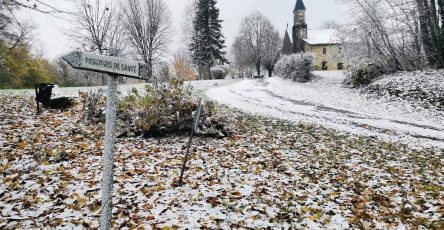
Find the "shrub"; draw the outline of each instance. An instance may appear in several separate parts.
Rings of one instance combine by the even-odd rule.
[[[120,133],[132,133],[144,135],[146,137],[158,137],[167,136],[171,134],[184,134],[190,132],[193,122],[193,113],[198,108],[197,99],[192,97],[192,90],[190,86],[185,84],[184,80],[177,78],[171,78],[168,82],[150,85],[146,86],[146,92],[143,96],[138,94],[137,90],[133,90],[133,94],[122,99],[119,103],[119,111],[118,115],[120,123]],[[209,102],[204,105],[201,118],[201,129],[206,131],[205,135],[221,137],[228,135],[223,125],[213,118],[214,106]]]
[[[211,71],[211,76],[212,74],[213,79],[225,79],[228,75],[230,72],[229,67],[222,65],[217,65],[219,66],[212,67],[210,71]]]
[[[312,74],[314,57],[312,54],[302,53],[297,54],[286,55],[281,58],[276,64],[276,71],[277,75],[285,79],[290,79],[297,82],[306,82],[312,80]]]
[[[404,72],[400,72],[382,77],[361,90],[363,92],[372,94],[378,98],[388,98],[391,100],[396,100],[400,99],[408,101],[416,107],[419,106],[427,108],[435,107],[443,111],[444,107],[444,85],[444,81],[442,81],[444,74],[444,70],[422,70],[424,71]]]
[[[214,79],[223,79],[225,74],[225,72],[222,68],[216,67],[214,67],[210,69],[213,80]]]
[[[187,81],[196,80],[198,79],[198,75],[192,65],[192,63],[190,59],[186,53],[182,52],[176,52],[173,57],[173,67],[175,74],[175,76],[179,77]]]
[[[99,89],[97,90],[91,91],[84,93],[80,93],[80,97],[83,105],[84,117],[85,120],[89,122],[100,122],[105,120],[105,116],[104,118],[103,113],[105,111],[106,105],[106,99],[104,96],[104,91],[103,89]]]
[[[386,73],[386,72],[382,66],[378,64],[368,63],[364,63],[366,64],[358,64],[360,65],[351,66],[349,70],[347,70],[346,76],[347,76],[345,81],[344,83],[353,87],[358,87],[365,86],[371,83],[377,79],[381,76]]]

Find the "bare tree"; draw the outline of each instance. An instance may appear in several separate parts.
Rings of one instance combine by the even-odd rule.
[[[32,32],[34,29],[34,27],[28,24],[23,22],[16,16],[17,10],[24,9],[28,9],[32,11],[57,17],[68,14],[68,13],[56,8],[52,4],[48,3],[38,0],[0,0],[0,42],[7,47],[6,52],[0,53],[0,60],[3,60],[6,56],[10,55],[15,48],[21,44],[27,43],[29,46],[32,39]]]
[[[76,43],[80,45],[82,49],[88,52],[94,52],[103,55],[107,54],[106,51],[112,48],[115,51],[113,55],[118,56],[122,53],[125,48],[123,28],[122,24],[117,21],[121,14],[111,0],[79,0],[76,5],[73,21],[74,29],[70,32],[68,34]],[[106,77],[102,74],[100,74],[102,79],[102,85],[105,85],[106,81],[105,82]]]
[[[389,72],[396,71],[422,69],[425,65],[425,58],[421,50],[421,46],[419,43],[419,28],[417,22],[417,16],[418,12],[414,2],[409,0],[346,0],[350,7],[353,14],[351,23],[343,27],[338,28],[343,35],[342,40],[344,44],[342,54],[346,61],[352,65],[366,62],[377,63]]]
[[[0,1],[0,39],[7,47],[8,52],[0,54],[0,58],[2,59],[10,54],[18,45],[31,40],[32,31],[35,29],[31,26],[29,24],[20,22],[16,17],[15,14],[16,9],[23,7],[15,1]]]
[[[274,72],[275,65],[279,59],[280,58],[282,41],[278,31],[272,28],[269,28],[265,34],[264,53],[264,55],[262,63],[265,68],[268,72],[268,76],[272,78],[273,70]]]
[[[169,36],[171,24],[170,17],[170,11],[164,0],[127,0],[124,9],[124,15],[125,27],[129,35],[129,39],[132,46],[135,50],[140,59],[149,65],[149,76],[152,76],[153,72],[153,66],[158,57],[167,52],[167,44],[169,40]]]
[[[184,10],[182,13],[182,17],[183,19],[180,25],[181,35],[181,39],[183,46],[179,47],[179,50],[175,54],[174,58],[174,62],[177,63],[180,60],[191,60],[192,62],[192,54],[188,48],[189,47],[190,47],[192,43],[192,39],[195,34],[194,25],[193,23],[195,19],[196,12],[197,0],[190,0],[186,6],[185,5]],[[193,68],[193,72],[195,72],[195,70],[194,66],[190,66]],[[177,58],[179,53],[179,57],[180,56],[179,60]]]
[[[181,24],[182,38],[183,43],[188,47],[189,47],[192,42],[192,39],[195,32],[193,22],[195,19],[197,0],[192,0],[185,6],[184,11],[182,16],[183,20]]]
[[[52,5],[39,0],[0,0],[0,5],[1,5],[6,8],[12,13],[13,9],[18,8],[24,8],[28,9],[42,13],[55,15],[58,14],[65,14],[67,13],[63,11],[59,9],[58,9]]]
[[[336,29],[338,27],[338,23],[334,20],[333,19],[331,20],[324,21],[320,27],[320,29]]]
[[[69,64],[61,58],[59,58],[55,61],[55,65],[57,69],[57,74],[58,74],[63,86],[65,86],[70,85],[69,80],[70,73],[70,69]]]
[[[231,52],[233,56],[233,60],[234,60],[233,64],[235,68],[236,72],[238,78],[252,77],[254,71],[251,69],[254,69],[254,60],[251,50],[247,47],[246,40],[239,36],[237,37],[236,37],[234,42],[231,48]]]
[[[178,51],[174,53],[173,60],[173,65],[174,71],[176,76],[181,78],[185,80],[195,80],[197,79],[197,75],[193,67],[192,66],[192,61],[189,55],[187,54],[183,51]]]
[[[277,32],[278,33],[267,17],[259,12],[254,12],[249,16],[243,19],[241,23],[241,27],[240,32],[238,38],[243,40],[238,44],[245,47],[241,48],[248,51],[250,56],[256,68],[257,75],[261,75],[261,67],[265,58],[268,57],[269,64],[275,54],[276,48],[277,47],[275,42],[280,42],[280,38],[275,36]]]

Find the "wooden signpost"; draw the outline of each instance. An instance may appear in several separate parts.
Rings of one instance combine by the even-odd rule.
[[[147,78],[149,69],[147,64],[141,63],[134,61],[115,57],[100,55],[84,52],[78,51],[74,51],[65,56],[62,57],[69,65],[76,69],[87,70],[95,72],[99,72],[108,74],[113,75],[117,75],[132,78],[140,79],[145,80],[150,80]]]
[[[75,51],[61,58],[71,66],[76,69],[85,70],[109,74],[107,89],[106,125],[105,134],[105,147],[103,167],[102,192],[101,208],[100,227],[101,230],[106,230],[111,229],[112,207],[112,198],[114,166],[115,139],[117,101],[117,93],[118,77],[120,76],[145,80],[149,80],[148,76],[149,66],[135,61],[83,52]]]

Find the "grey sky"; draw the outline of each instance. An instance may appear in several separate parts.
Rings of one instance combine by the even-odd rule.
[[[218,5],[221,11],[221,19],[224,20],[223,25],[223,31],[226,38],[226,44],[229,48],[239,29],[239,25],[243,17],[247,16],[254,11],[259,11],[266,15],[277,28],[284,33],[287,23],[291,26],[293,22],[292,12],[296,0],[219,0]],[[70,24],[65,20],[23,9],[20,13],[21,18],[25,18],[30,19],[31,23],[36,27],[35,33],[35,40],[36,50],[41,51],[47,58],[54,58],[63,54],[71,50],[74,46],[64,34],[63,30],[69,30]],[[315,29],[327,20],[334,19],[338,21],[342,21],[344,5],[336,0],[304,0],[307,10],[307,21],[309,29]],[[183,12],[185,5],[191,0],[166,0],[172,12],[172,19],[174,31],[174,38],[170,46],[171,52],[180,46],[180,25],[182,21]],[[61,9],[68,10],[72,10],[73,6],[69,0],[60,0],[54,1],[46,0],[43,2],[48,2]]]

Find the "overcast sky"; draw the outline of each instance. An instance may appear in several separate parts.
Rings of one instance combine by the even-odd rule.
[[[287,23],[291,26],[293,22],[292,13],[296,0],[218,0],[218,6],[220,9],[223,22],[223,32],[226,39],[226,46],[230,47],[238,31],[241,19],[254,11],[259,11],[266,15],[277,28],[284,33]],[[21,10],[20,15],[21,19],[28,19],[36,28],[34,35],[36,50],[43,52],[44,56],[53,59],[71,50],[75,46],[65,35],[64,31],[70,29],[70,23],[65,20],[27,10]],[[309,29],[316,29],[324,22],[333,19],[339,21],[343,21],[344,5],[337,0],[304,0],[307,10],[307,22]],[[190,0],[165,0],[168,4],[171,10],[174,33],[174,37],[170,45],[170,50],[173,51],[180,45],[180,26],[182,19],[184,8]],[[55,1],[49,0],[42,0],[62,10],[72,10],[74,5],[68,0],[59,0]]]

